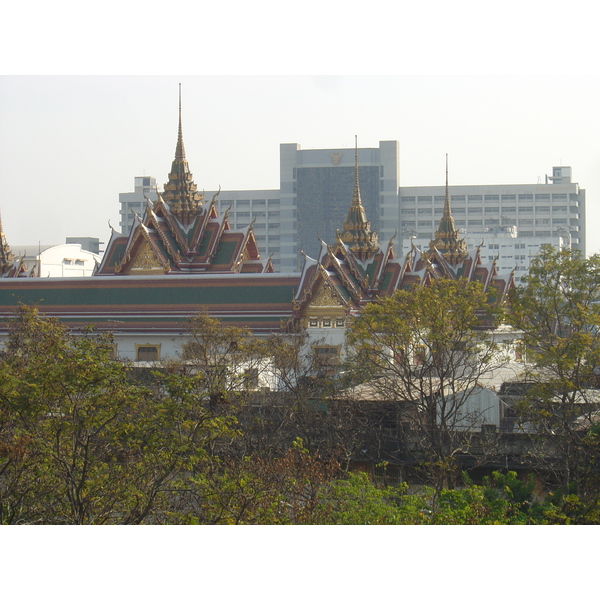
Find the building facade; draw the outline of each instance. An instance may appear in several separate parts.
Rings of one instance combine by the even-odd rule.
[[[67,238],[67,243],[51,246],[47,245],[29,246],[12,246],[13,262],[19,265],[20,274],[29,274],[35,277],[84,277],[91,276],[96,266],[101,260],[100,253],[89,250],[89,247],[99,247],[100,243],[97,238],[86,238],[88,243],[80,244],[69,240],[82,238]]]
[[[120,221],[119,225],[121,233],[127,235],[129,234],[135,222],[134,212],[139,215],[144,214],[147,198],[153,202],[157,199],[157,189],[156,178],[148,176],[141,177],[134,177],[134,192],[119,193],[120,213]]]
[[[516,236],[520,243],[525,245],[545,243],[555,245],[560,240],[567,246],[585,253],[585,190],[571,180],[571,167],[553,167],[553,177],[547,177],[546,183],[528,184],[461,186],[449,186],[450,196],[456,226],[471,239],[486,238],[500,227],[516,227]],[[414,239],[416,244],[426,244],[431,237],[443,210],[445,190],[443,186],[418,186],[414,187],[400,187],[399,192],[400,209],[399,234],[402,240]]]
[[[350,148],[302,150],[299,144],[280,144],[281,239],[281,271],[297,270],[300,250],[312,256],[318,252],[319,240],[335,240],[336,230],[344,220],[348,207],[348,198],[352,197],[354,183],[355,150]],[[399,147],[398,141],[380,141],[378,148],[358,148],[358,166],[363,207],[373,229],[378,231],[381,239],[388,239],[394,235],[398,223]]]
[[[300,251],[315,256],[319,250],[319,239],[332,240],[344,216],[354,183],[354,151],[348,148],[302,150],[299,144],[280,144],[280,189],[222,191],[217,195],[216,206],[219,214],[226,212],[233,228],[241,228],[253,223],[256,242],[262,255],[271,257],[274,271],[284,273],[298,272],[301,267]],[[501,273],[517,266],[517,282],[542,243],[585,251],[585,191],[572,181],[572,168],[554,167],[544,183],[464,186],[449,186],[453,216],[470,249],[483,243],[482,249],[490,256],[499,249],[498,264]],[[413,244],[424,248],[432,237],[443,212],[445,186],[400,186],[399,143],[395,141],[380,141],[378,148],[357,148],[363,205],[368,219],[383,240],[393,237],[396,251],[405,255]],[[135,177],[135,192],[120,194],[121,233],[128,233],[135,218],[132,211],[143,214],[145,198],[156,199],[156,180],[152,177]],[[204,192],[207,198],[214,196],[218,190]]]

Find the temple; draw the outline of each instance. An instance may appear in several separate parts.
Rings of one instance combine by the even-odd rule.
[[[347,215],[332,245],[321,240],[317,257],[304,256],[302,272],[288,275],[274,273],[271,261],[260,257],[251,224],[240,230],[231,230],[227,214],[217,214],[215,197],[207,204],[194,182],[185,154],[182,129],[180,92],[178,133],[175,154],[164,190],[153,203],[148,200],[143,216],[135,215],[136,222],[128,236],[113,231],[102,261],[91,278],[42,278],[28,276],[10,251],[0,224],[0,337],[8,333],[8,322],[20,304],[37,306],[41,314],[59,318],[75,332],[93,326],[96,330],[113,332],[116,356],[137,362],[151,356],[153,361],[176,356],[182,348],[189,318],[202,310],[225,323],[247,327],[253,334],[264,336],[280,332],[306,331],[326,355],[337,355],[343,344],[347,324],[370,302],[416,285],[422,286],[442,277],[480,282],[500,302],[514,283],[512,276],[498,277],[495,261],[484,265],[479,249],[469,254],[452,218],[448,190],[448,170],[446,161],[446,198],[443,216],[428,250],[423,253],[414,247],[405,257],[395,257],[392,237],[381,247],[362,206],[358,168],[358,154],[355,150],[354,188]]]
[[[15,257],[6,239],[2,224],[1,215],[0,216],[0,278],[9,278],[33,276],[35,269],[33,269],[28,275],[22,260]]]
[[[395,258],[392,237],[383,249],[378,245],[376,232],[372,232],[361,203],[357,160],[355,170],[355,186],[352,202],[343,226],[343,233],[338,231],[337,240],[332,246],[321,241],[319,254],[315,259],[304,255],[304,264],[299,285],[294,298],[294,318],[300,327],[325,331],[335,327],[344,328],[349,318],[357,316],[365,304],[416,285],[428,285],[434,280],[442,278],[463,278],[481,283],[486,291],[498,301],[503,301],[514,282],[513,273],[503,277],[498,275],[495,262],[483,264],[479,247],[474,253],[467,253],[465,241],[461,239],[452,218],[448,190],[448,171],[446,162],[446,194],[444,212],[428,251],[421,253],[414,246],[405,258]]]

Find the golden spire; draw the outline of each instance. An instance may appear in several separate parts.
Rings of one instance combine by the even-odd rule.
[[[182,123],[181,100],[181,84],[179,84],[179,110],[178,133],[178,139],[176,148],[175,159],[185,159],[185,151],[183,142],[182,129]]]
[[[377,233],[370,230],[370,222],[367,220],[365,211],[361,201],[358,168],[358,157],[357,138],[355,135],[355,181],[352,202],[345,221],[343,225],[343,233],[340,238],[349,248],[352,253],[360,260],[368,260],[379,250]]]
[[[430,250],[437,248],[445,259],[453,266],[458,264],[464,260],[468,255],[466,243],[464,239],[459,239],[459,233],[456,228],[454,220],[451,214],[450,203],[448,179],[448,156],[446,153],[446,181],[444,211],[437,230],[435,233],[435,239],[430,242]]]
[[[203,203],[203,194],[197,193],[197,187],[193,180],[185,154],[182,131],[181,104],[181,84],[179,84],[179,112],[178,135],[175,156],[168,176],[169,180],[164,186],[163,199],[170,207],[173,214],[185,225],[191,224]]]
[[[2,225],[1,214],[0,215],[0,276],[1,276],[8,272],[12,267],[14,263],[15,258],[6,240]]]

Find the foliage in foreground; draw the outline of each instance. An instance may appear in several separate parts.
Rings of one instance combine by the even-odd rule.
[[[226,338],[216,337],[212,322],[204,323],[185,366],[170,365],[142,381],[134,377],[128,365],[111,359],[111,337],[86,333],[74,337],[57,321],[40,318],[34,309],[22,309],[14,323],[8,347],[0,357],[0,524],[519,524],[546,524],[600,523],[600,506],[575,494],[568,487],[541,500],[534,499],[533,482],[519,480],[514,473],[495,473],[480,486],[467,482],[458,489],[421,488],[411,492],[406,485],[378,488],[363,473],[345,473],[335,456],[322,457],[298,439],[286,450],[262,447],[260,452],[247,454],[237,417],[244,385],[228,390],[226,377],[210,378],[216,370],[203,366],[202,344],[216,341],[239,354],[240,344],[229,345]],[[220,328],[217,336],[239,336],[240,331]],[[248,354],[260,363],[260,348],[251,347]],[[234,355],[236,362],[243,364],[247,357]],[[591,431],[590,444],[596,443],[596,433]],[[193,359],[196,369],[188,368]]]

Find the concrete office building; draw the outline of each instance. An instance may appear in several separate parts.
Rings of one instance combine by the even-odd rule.
[[[350,148],[302,150],[299,144],[280,144],[281,243],[281,271],[286,272],[297,270],[300,249],[310,256],[317,256],[319,249],[319,238],[331,244],[335,242],[337,229],[346,215],[348,198],[352,196],[354,181],[355,148]],[[399,145],[397,141],[379,141],[379,148],[358,148],[358,166],[362,203],[373,230],[378,232],[380,240],[386,241],[394,235],[399,219],[398,193],[399,181]]]
[[[276,272],[289,273],[300,270],[301,250],[312,257],[319,253],[319,238],[330,244],[335,242],[337,229],[343,220],[354,183],[354,148],[302,150],[299,144],[280,144],[280,189],[220,191],[216,200],[219,215],[227,210],[232,229],[242,228],[252,222],[257,243],[262,257],[270,256]],[[456,225],[463,233],[470,249],[483,243],[484,254],[491,256],[501,249],[497,264],[501,272],[514,267],[524,271],[530,259],[544,243],[575,248],[585,253],[585,191],[572,181],[572,167],[555,167],[544,183],[522,184],[449,186],[452,212]],[[399,145],[397,141],[379,141],[379,148],[358,148],[359,175],[363,206],[373,229],[383,244],[398,232],[393,244],[397,255],[403,255],[413,241],[417,247],[427,246],[443,213],[445,185],[401,187],[399,172]],[[122,233],[128,233],[134,218],[132,209],[142,217],[145,207],[144,196],[155,200],[156,179],[152,177],[135,177],[135,192],[119,194]],[[217,191],[204,191],[205,202],[209,202]],[[518,282],[522,273],[514,272]]]
[[[120,231],[124,234],[129,234],[134,223],[134,212],[142,217],[144,213],[146,204],[146,197],[153,202],[157,199],[156,190],[156,181],[155,177],[143,176],[134,178],[134,192],[119,193],[120,213]]]
[[[585,191],[571,181],[571,167],[554,167],[552,177],[546,177],[546,183],[511,185],[449,186],[452,213],[457,227],[465,231],[467,238],[485,237],[497,227],[516,226],[516,236],[522,243],[529,244],[529,240],[534,238],[542,243],[557,244],[559,238],[568,246],[585,253]],[[420,187],[399,187],[400,213],[399,233],[403,241],[414,238],[417,244],[426,242],[430,239],[443,211],[445,192],[444,185]]]

